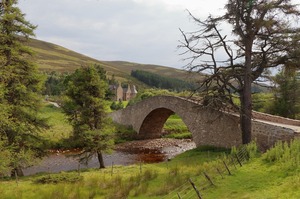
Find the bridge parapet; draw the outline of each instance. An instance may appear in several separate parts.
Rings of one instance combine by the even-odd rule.
[[[281,124],[285,124],[289,125],[300,126],[300,120],[296,120],[282,117],[268,114],[255,111],[252,111],[252,113],[253,119],[257,119],[261,120],[268,121]]]

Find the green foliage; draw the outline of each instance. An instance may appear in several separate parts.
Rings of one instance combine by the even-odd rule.
[[[138,132],[134,131],[132,127],[129,127],[122,125],[114,123],[115,129],[115,142],[116,144],[121,143],[128,141],[131,141],[136,139],[137,133]]]
[[[253,95],[252,93],[253,106],[253,110],[266,113],[271,113],[271,109],[274,102],[274,97],[272,93],[254,93]]]
[[[131,70],[131,75],[149,86],[158,88],[163,89],[167,89],[175,91],[191,90],[194,89],[195,85],[186,81],[184,81],[180,79],[162,76],[154,73],[141,70],[133,70],[132,72]]]
[[[61,95],[64,90],[65,90],[65,86],[64,82],[67,75],[67,73],[62,73],[51,71],[53,72],[45,72],[45,74],[47,77],[46,81],[45,82],[45,89],[43,92],[44,95],[53,96]]]
[[[258,147],[255,141],[252,141],[245,146],[246,148],[246,150],[250,159],[257,157],[259,153]]]
[[[39,177],[33,181],[36,183],[42,184],[46,184],[55,183],[53,184],[62,183],[73,183],[78,182],[83,180],[83,177],[75,173],[68,173],[60,172],[62,173],[55,174],[51,174]]]
[[[9,1],[3,1],[0,5],[0,91],[0,101],[1,105],[0,114],[1,119],[0,130],[0,136],[5,138],[11,148],[13,156],[13,160],[12,164],[15,169],[18,168],[22,176],[21,167],[30,165],[30,161],[21,161],[20,159],[31,156],[28,160],[43,156],[43,141],[39,133],[47,127],[46,121],[38,115],[40,107],[41,101],[40,93],[43,85],[42,78],[37,69],[36,65],[30,61],[32,58],[32,52],[25,44],[30,36],[34,36],[33,32],[36,27],[24,19],[24,15],[16,5],[17,1],[7,0]]]
[[[119,110],[124,108],[124,105],[122,101],[119,101],[117,104],[114,100],[110,106],[111,110]]]
[[[271,113],[277,115],[281,116],[295,119],[298,113],[299,115],[300,111],[300,106],[299,102],[300,96],[300,91],[299,87],[300,83],[299,76],[296,71],[297,70],[293,69],[286,68],[279,73],[275,76],[274,80],[277,85],[277,86],[274,90],[274,102],[272,107],[271,108]]]
[[[11,163],[13,160],[12,154],[11,151],[7,145],[7,141],[2,140],[0,139],[0,171],[0,175],[9,173],[11,169]]]
[[[270,149],[264,154],[263,158],[266,162],[270,163],[279,162],[283,168],[290,169],[299,169],[300,161],[300,140],[296,139],[294,140],[293,140],[289,143],[280,141],[276,143],[274,147]]]
[[[108,110],[105,98],[106,91],[108,87],[103,70],[96,66],[92,66],[90,67],[83,68],[78,69],[68,77],[66,94],[66,98],[63,105],[64,112],[66,113],[73,128],[73,139],[79,141],[85,153],[83,160],[87,161],[90,158],[96,153],[101,167],[102,169],[104,166],[102,155],[102,151],[107,151],[111,149],[113,145],[113,138],[112,133],[114,130],[111,124],[111,120],[106,115]]]

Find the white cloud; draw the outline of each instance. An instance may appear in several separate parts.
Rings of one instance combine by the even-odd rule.
[[[210,13],[214,13],[218,14],[220,8],[222,8],[225,0],[214,0],[214,4],[206,0],[50,0],[19,0],[19,5],[23,12],[27,14],[26,18],[32,23],[39,26],[36,32],[37,38],[58,44],[66,47],[70,49],[101,60],[119,60],[166,65],[180,67],[185,64],[180,61],[182,59],[175,50],[181,37],[178,27],[187,30],[194,30],[195,26],[190,20],[186,11],[187,9],[197,16],[204,18]]]

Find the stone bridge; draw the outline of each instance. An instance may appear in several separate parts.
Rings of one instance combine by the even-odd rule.
[[[110,117],[117,123],[132,127],[138,134],[141,139],[148,139],[161,137],[163,125],[169,117],[169,116],[175,113],[179,115],[189,130],[192,134],[193,140],[197,146],[204,145],[209,145],[229,148],[230,146],[239,145],[242,143],[239,117],[237,115],[226,113],[202,106],[195,102],[184,98],[169,96],[156,96],[144,100],[138,103],[121,110],[111,113]],[[289,140],[299,136],[300,128],[300,121],[288,119],[284,118],[256,112],[253,112],[252,131],[252,136],[258,143],[260,147],[265,149],[273,145],[278,140]]]

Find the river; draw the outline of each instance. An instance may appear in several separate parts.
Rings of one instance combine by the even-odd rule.
[[[164,138],[165,139],[157,139],[134,141],[128,142],[121,144],[116,145],[113,154],[104,154],[104,162],[106,166],[115,165],[129,165],[139,163],[153,163],[162,162],[172,158],[177,155],[191,149],[195,148],[195,143],[189,139],[185,139],[181,140]],[[78,163],[78,157],[74,156],[79,151],[73,150],[71,151],[52,151],[48,153],[48,156],[44,157],[38,164],[28,168],[24,169],[24,176],[32,175],[37,173],[44,172],[56,173],[62,171],[66,171],[87,168],[96,168],[100,166],[97,159],[95,155],[86,165]]]

